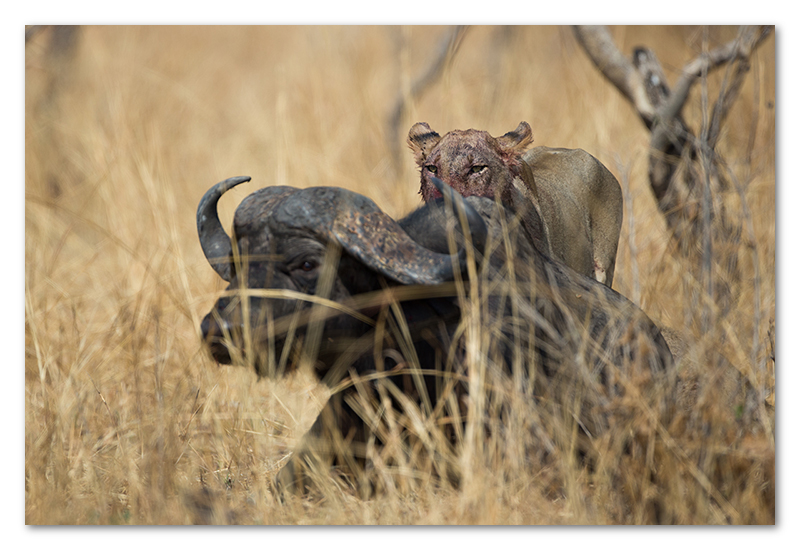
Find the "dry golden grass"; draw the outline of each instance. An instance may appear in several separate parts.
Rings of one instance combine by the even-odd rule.
[[[419,204],[417,176],[410,153],[396,175],[387,148],[386,121],[395,96],[424,69],[444,27],[85,27],[70,60],[48,56],[48,30],[26,45],[25,120],[25,519],[27,524],[184,524],[196,522],[262,524],[592,524],[648,522],[654,505],[677,523],[775,523],[774,382],[767,331],[775,309],[775,45],[772,36],[758,50],[719,147],[742,186],[753,230],[742,232],[742,285],[732,314],[714,317],[712,330],[700,335],[691,322],[697,314],[686,266],[668,251],[669,238],[646,181],[648,134],[630,107],[591,65],[566,27],[523,27],[505,36],[495,27],[472,27],[444,76],[409,110],[401,127],[401,140],[414,122],[425,121],[440,132],[473,127],[501,135],[525,119],[534,128],[535,145],[582,148],[600,158],[630,194],[613,285],[657,322],[686,333],[698,391],[691,413],[660,432],[655,452],[668,488],[649,485],[635,456],[611,453],[616,433],[611,431],[602,472],[589,479],[571,461],[534,467],[478,468],[460,490],[425,485],[361,500],[350,491],[329,489],[325,499],[297,498],[278,504],[269,485],[283,458],[314,419],[329,394],[304,373],[282,382],[260,381],[247,369],[217,366],[201,349],[198,324],[224,286],[203,258],[195,230],[195,207],[210,185],[233,175],[251,175],[254,181],[229,192],[219,205],[224,226],[229,226],[235,206],[250,192],[267,185],[342,186],[370,197],[395,218]],[[657,52],[670,77],[701,49],[701,31],[691,27],[614,27],[614,38],[625,53],[643,42]],[[702,114],[697,90],[684,115],[690,127],[698,130]],[[746,407],[742,376],[766,397]],[[735,36],[735,28],[713,28],[710,37],[718,44]],[[709,83],[712,98],[722,76],[714,73]],[[720,366],[709,349],[725,357],[730,365]]]

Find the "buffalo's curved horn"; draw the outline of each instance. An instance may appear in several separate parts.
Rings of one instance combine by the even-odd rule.
[[[455,269],[451,255],[434,252],[414,242],[395,220],[379,209],[373,201],[361,195],[341,188],[317,187],[302,190],[287,198],[275,210],[269,222],[274,234],[289,228],[311,232],[325,240],[335,240],[350,254],[369,267],[403,284],[437,284],[454,278],[456,269],[461,270],[466,254],[461,250]]]
[[[453,210],[456,220],[460,220],[460,212],[463,212],[469,228],[473,246],[483,254],[485,250],[488,232],[484,219],[480,215],[457,191],[440,179],[432,176],[431,181],[445,200],[445,204]]]
[[[218,217],[217,206],[218,201],[222,194],[234,187],[251,179],[249,176],[240,176],[227,179],[215,185],[205,193],[198,206],[197,213],[197,228],[200,242],[205,256],[213,268],[223,280],[230,282],[232,277],[231,269],[232,247],[230,238],[223,229]]]

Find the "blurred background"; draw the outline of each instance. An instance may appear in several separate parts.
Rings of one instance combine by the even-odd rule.
[[[198,324],[224,286],[204,258],[196,236],[195,208],[208,187],[231,176],[250,175],[253,180],[226,194],[219,204],[223,225],[229,228],[236,205],[248,194],[267,185],[341,186],[365,194],[395,218],[419,206],[419,175],[404,139],[414,122],[427,122],[438,133],[474,127],[499,136],[526,120],[533,129],[535,146],[582,148],[599,159],[618,179],[627,197],[613,288],[638,304],[655,322],[682,330],[697,312],[688,297],[685,261],[670,251],[670,236],[649,186],[647,171],[649,133],[632,107],[592,64],[568,27],[473,26],[458,32],[443,26],[90,26],[70,28],[27,28],[25,51],[25,363],[26,523],[183,523],[198,521],[196,500],[216,491],[228,495],[223,513],[209,503],[205,521],[297,523],[308,510],[274,507],[268,483],[285,455],[325,401],[325,390],[303,377],[280,383],[256,380],[254,373],[216,365],[201,349]],[[753,226],[741,242],[742,286],[731,313],[715,320],[713,335],[690,333],[693,338],[724,342],[726,358],[774,404],[769,331],[775,308],[775,34],[753,53],[750,69],[716,147],[745,189],[736,202]],[[588,511],[568,499],[551,508],[506,516],[489,507],[466,517],[452,498],[411,507],[317,509],[310,522],[493,522],[509,516],[519,523],[606,522],[603,510]],[[620,26],[609,30],[626,57],[639,44],[655,50],[670,82],[675,82],[683,65],[703,51],[735,39],[736,27]],[[682,113],[689,127],[699,132],[705,112],[698,85]],[[708,75],[709,96],[714,96],[725,74],[720,70]],[[775,456],[770,428],[757,451]],[[770,510],[757,510],[749,521],[769,522]],[[686,522],[715,522],[711,516],[691,517]]]

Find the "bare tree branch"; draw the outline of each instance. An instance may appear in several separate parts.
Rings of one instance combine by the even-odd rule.
[[[697,141],[680,116],[692,86],[701,75],[726,64],[738,62],[729,86],[724,86],[713,112],[710,125],[702,140],[707,151],[715,146],[722,122],[739,91],[743,78],[749,67],[748,59],[757,46],[770,34],[772,27],[741,27],[738,37],[724,45],[702,54],[685,65],[676,86],[670,91],[660,64],[654,52],[646,47],[635,48],[631,62],[625,58],[615,45],[607,29],[601,26],[575,26],[574,31],[578,41],[601,72],[634,106],[647,128],[651,130],[651,154],[649,171],[652,189],[671,227],[678,228],[679,219],[674,216],[687,206],[697,178],[692,169],[688,169],[685,190],[675,180],[676,171],[684,158],[695,159]],[[683,152],[690,147],[688,158]]]
[[[574,26],[574,31],[577,39],[599,70],[634,106],[648,128],[657,114],[662,120],[670,120],[678,116],[696,79],[704,72],[708,72],[737,58],[747,60],[755,48],[771,33],[771,26],[743,27],[738,37],[724,45],[697,57],[685,65],[681,72],[681,76],[669,96],[669,100],[659,109],[653,102],[647,88],[666,84],[659,65],[658,70],[663,77],[656,81],[645,78],[653,72],[639,69],[645,67],[648,49],[636,48],[632,63],[617,48],[605,26]]]
[[[746,63],[753,51],[771,32],[771,27],[762,26],[760,27],[742,27],[737,38],[724,45],[698,57],[686,64],[682,70],[681,75],[674,88],[669,102],[659,114],[667,120],[677,115],[681,110],[689,94],[691,88],[698,77],[705,72],[709,72],[736,59],[740,59]]]

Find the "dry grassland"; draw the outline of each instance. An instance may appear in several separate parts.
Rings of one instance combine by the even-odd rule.
[[[198,325],[224,286],[204,258],[195,231],[195,209],[202,194],[214,183],[234,175],[252,175],[253,181],[228,193],[219,204],[223,224],[229,228],[235,206],[248,194],[266,185],[341,186],[368,196],[395,218],[419,205],[418,176],[410,153],[404,150],[400,170],[393,169],[387,142],[387,119],[396,98],[425,69],[445,27],[82,27],[71,57],[49,53],[50,30],[43,31],[26,45],[25,122],[25,519],[28,524],[186,524],[199,522],[257,524],[590,524],[651,522],[657,517],[688,524],[775,523],[774,378],[768,330],[775,307],[775,42],[771,36],[757,51],[718,148],[745,192],[729,199],[743,221],[740,256],[742,279],[730,314],[713,313],[711,331],[699,333],[694,283],[681,259],[669,252],[669,237],[647,183],[648,134],[630,106],[588,61],[567,27],[471,28],[444,74],[402,117],[400,141],[414,122],[425,121],[440,132],[477,127],[497,136],[529,121],[537,145],[583,148],[602,160],[629,194],[613,286],[660,324],[685,332],[694,366],[681,371],[698,389],[691,410],[655,437],[647,456],[606,455],[599,470],[589,474],[565,454],[550,463],[484,461],[459,489],[432,483],[409,484],[364,500],[333,482],[319,494],[276,501],[270,484],[282,461],[329,395],[305,372],[285,381],[260,380],[245,368],[218,366],[202,349]],[[693,27],[623,27],[611,29],[623,53],[642,43],[656,50],[670,78],[703,47],[701,29]],[[689,126],[698,131],[703,114],[697,89],[683,114]],[[712,28],[712,46],[735,37],[735,28]],[[667,485],[653,483],[640,463],[655,464]],[[722,70],[708,79],[711,98],[719,88]],[[610,441],[632,428],[622,424],[609,434]]]

